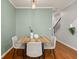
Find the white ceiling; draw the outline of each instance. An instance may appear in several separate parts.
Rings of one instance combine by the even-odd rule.
[[[54,8],[63,9],[66,7],[67,7],[76,1],[77,0],[36,0],[36,7],[39,8],[52,8],[50,7]],[[17,8],[30,8],[32,5],[32,0],[10,0],[11,3]]]

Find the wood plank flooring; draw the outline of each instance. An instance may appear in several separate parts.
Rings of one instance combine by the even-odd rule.
[[[77,59],[77,51],[74,50],[58,42],[57,41],[55,52],[56,59]],[[45,50],[45,59],[54,59],[52,54],[54,53],[52,53],[51,55],[50,50]],[[23,57],[22,52],[24,50],[18,50],[18,52],[16,56],[15,55],[15,59],[23,59],[22,55]],[[13,52],[13,48],[3,59],[13,59],[12,56]],[[26,56],[26,58],[27,58],[27,57]]]

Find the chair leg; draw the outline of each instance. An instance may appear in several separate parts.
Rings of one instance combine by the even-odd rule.
[[[54,59],[56,59],[55,50],[53,48],[53,51]]]
[[[29,58],[31,59],[35,59],[37,58],[31,57]]]
[[[30,57],[26,56],[27,59],[30,59],[28,58]]]
[[[27,59],[32,59],[32,58],[27,56]]]
[[[28,57],[28,59],[33,59],[30,57]]]
[[[22,51],[23,59],[25,59],[24,56],[24,50]]]
[[[42,59],[45,59],[45,52],[43,52]]]
[[[26,55],[25,54],[25,59],[32,59]]]
[[[15,53],[15,49],[13,49],[13,54],[12,59],[14,59]]]
[[[50,55],[52,53],[51,48],[49,52],[50,52]]]
[[[40,57],[37,58],[40,59]]]
[[[54,57],[52,49],[49,50],[49,51],[52,56],[52,59],[54,59]]]

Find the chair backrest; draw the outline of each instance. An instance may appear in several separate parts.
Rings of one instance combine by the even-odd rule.
[[[49,43],[45,43],[44,45],[44,49],[55,49],[56,45],[56,37],[54,36],[48,36],[48,39],[51,41]]]
[[[12,43],[14,48],[15,47],[15,43],[16,43],[18,39],[17,36],[13,36],[12,39]]]
[[[27,45],[27,54],[26,52],[27,56],[32,57],[38,57],[42,55],[42,43],[40,42],[28,42]]]

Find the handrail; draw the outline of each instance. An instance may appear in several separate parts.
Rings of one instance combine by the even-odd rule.
[[[61,19],[61,17],[57,22],[53,28],[54,30],[54,35],[55,33],[55,28],[58,23]]]

